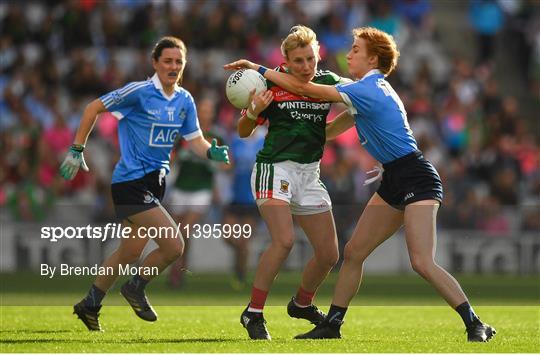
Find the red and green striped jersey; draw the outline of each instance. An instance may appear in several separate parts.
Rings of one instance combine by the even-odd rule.
[[[269,122],[268,132],[262,150],[258,151],[257,162],[262,163],[272,163],[289,160],[299,163],[311,163],[321,159],[326,138],[325,134],[326,120],[332,102],[295,95],[285,90],[271,82],[267,81],[268,89],[274,93],[274,101],[259,115]],[[318,70],[311,82],[320,84],[333,85],[345,81],[341,77],[332,72],[324,70]],[[278,71],[285,71],[281,66]]]

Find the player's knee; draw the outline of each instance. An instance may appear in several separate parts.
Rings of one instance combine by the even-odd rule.
[[[351,262],[357,264],[362,264],[365,260],[367,256],[360,250],[357,249],[359,248],[355,248],[353,244],[349,242],[345,245],[344,251],[343,258],[344,256],[344,261],[349,262]]]
[[[134,263],[139,260],[142,250],[138,249],[135,249],[123,248],[118,250],[118,255],[121,263],[126,264],[130,264]]]
[[[429,275],[434,266],[434,263],[432,259],[419,257],[412,257],[411,259],[411,263],[412,269],[422,277],[427,279]]]
[[[337,247],[333,249],[329,249],[315,254],[315,258],[318,264],[322,265],[330,269],[335,266],[338,261],[339,257],[339,252],[337,248]]]
[[[184,249],[184,244],[183,242],[179,242],[168,246],[162,250],[165,256],[166,260],[170,263],[182,256]]]
[[[322,263],[329,269],[333,268],[337,263],[339,256],[337,253],[335,254],[329,255],[322,259]]]
[[[285,237],[274,240],[272,243],[275,247],[284,252],[290,252],[294,244],[294,238],[290,237]]]

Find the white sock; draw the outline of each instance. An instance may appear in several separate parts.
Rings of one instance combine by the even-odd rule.
[[[294,298],[293,297],[293,302],[297,307],[302,308],[306,308],[310,306],[311,305],[301,305],[296,302]]]

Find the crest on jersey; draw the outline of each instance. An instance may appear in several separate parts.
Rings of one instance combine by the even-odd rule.
[[[111,97],[114,103],[117,104],[118,104],[123,101],[122,97],[118,91],[119,90],[116,90],[111,93]]]
[[[280,180],[280,191],[283,193],[287,194],[289,191],[289,182],[285,180]]]
[[[179,114],[180,124],[184,124],[183,123],[187,116],[185,109],[181,109]]]

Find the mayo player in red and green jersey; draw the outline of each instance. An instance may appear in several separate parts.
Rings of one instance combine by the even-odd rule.
[[[251,179],[252,192],[271,235],[271,242],[260,258],[254,279],[250,303],[241,316],[241,322],[252,339],[270,339],[263,315],[266,298],[282,264],[289,254],[295,239],[293,218],[303,229],[314,250],[314,254],[305,267],[297,294],[287,306],[288,314],[292,317],[305,319],[317,325],[325,316],[312,303],[315,293],[338,259],[338,245],[330,198],[325,187],[319,178],[319,163],[324,150],[326,120],[331,105],[330,101],[308,98],[293,94],[268,81],[268,91],[252,97],[251,104],[239,120],[238,131],[241,137],[250,136],[258,124],[268,121],[269,125],[263,148],[258,153]],[[342,78],[328,71],[316,70],[319,59],[319,46],[314,32],[305,26],[294,26],[280,47],[286,63],[277,69],[291,74],[302,81],[334,86],[342,82]]]

